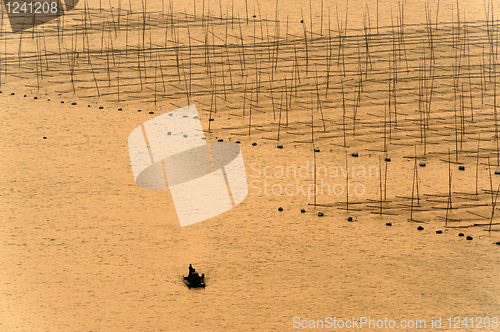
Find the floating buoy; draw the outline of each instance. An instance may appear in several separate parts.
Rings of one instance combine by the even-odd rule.
[[[386,222],[386,226],[392,226],[392,222]]]
[[[154,111],[149,111],[149,114],[154,114]]]
[[[24,96],[25,97],[27,97],[26,93]]]
[[[183,134],[183,138],[184,136],[185,138],[189,136],[187,134]]]
[[[103,106],[99,106],[99,109],[103,109],[104,107]]]
[[[170,130],[168,133],[167,131],[167,135],[171,135],[171,134]]]
[[[425,229],[421,226],[419,226],[418,225],[417,230],[423,230]]]
[[[137,112],[141,112],[143,110],[139,109],[138,108]]]
[[[256,18],[256,15],[253,15],[253,18]]]
[[[459,166],[458,169],[461,170],[465,170],[465,167],[463,166]]]
[[[473,237],[471,236],[467,236],[466,239],[469,240],[473,240]]]
[[[11,95],[15,95],[16,94],[12,92]]]
[[[234,143],[240,144],[241,142],[239,140]]]
[[[301,213],[305,213],[306,211],[303,207],[301,210]]]
[[[61,101],[61,103],[64,103],[64,101]]]
[[[314,152],[320,152],[320,149],[318,148],[314,148]]]
[[[283,207],[279,207],[278,210],[279,211],[283,211]]]
[[[436,234],[442,234],[442,230],[438,230],[437,229]]]
[[[498,169],[497,171],[496,169],[495,174],[500,174],[500,171]]]
[[[45,137],[44,135],[43,139],[47,139],[46,135]]]
[[[425,162],[420,162],[419,165],[423,167],[427,165],[426,164]]]
[[[253,145],[251,146],[256,146],[258,144],[255,142],[251,144]]]
[[[37,96],[35,96],[34,98],[36,101],[37,97]]]
[[[300,23],[303,23],[305,21],[301,20]]]
[[[498,241],[497,240],[496,245],[500,245],[500,241]]]
[[[391,158],[387,157],[385,159],[386,162],[390,162],[391,160]]]
[[[321,217],[325,215],[321,212],[318,212],[318,216]]]
[[[283,147],[284,146],[280,144],[276,146],[278,147],[276,148],[282,149]]]
[[[359,156],[357,152],[353,152],[352,155],[354,157],[358,157]]]
[[[223,142],[223,139],[218,139],[218,142]]]
[[[187,115],[183,115],[183,118],[187,118],[189,116]]]
[[[459,237],[463,237],[464,235],[464,233],[459,233],[458,235]]]
[[[72,105],[77,105],[77,103],[76,102],[72,102],[71,106]]]
[[[88,105],[88,107],[91,107],[91,105]]]
[[[118,111],[122,111],[122,108],[118,108]]]
[[[354,219],[352,217],[348,217],[347,220],[347,221],[351,221]]]

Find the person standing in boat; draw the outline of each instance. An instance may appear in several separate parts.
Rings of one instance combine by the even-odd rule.
[[[190,263],[189,268],[189,276],[191,276],[195,271],[195,270]]]

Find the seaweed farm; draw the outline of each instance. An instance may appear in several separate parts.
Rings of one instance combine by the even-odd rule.
[[[417,160],[430,160],[457,165],[469,163],[475,175],[487,165],[490,173],[499,165],[500,157],[496,89],[498,50],[498,21],[460,22],[437,23],[429,10],[426,23],[406,26],[401,24],[376,28],[365,22],[363,31],[343,28],[346,19],[332,23],[330,17],[322,31],[313,31],[303,20],[300,24],[304,34],[292,35],[278,20],[191,15],[167,12],[131,12],[124,9],[105,12],[87,7],[73,14],[69,23],[61,24],[13,37],[6,36],[4,42],[18,44],[17,53],[4,53],[3,71],[5,79],[31,79],[30,89],[52,90],[65,95],[74,95],[83,100],[98,97],[109,103],[140,102],[149,110],[176,108],[194,103],[201,109],[208,132],[239,138],[307,144],[314,146],[329,146],[340,151],[355,148],[383,156],[408,150],[403,156]],[[464,194],[491,196],[494,202],[496,187],[490,186],[488,171],[481,175],[487,180],[481,187],[472,182]],[[449,192],[429,193],[445,195],[442,201],[449,208]],[[480,197],[467,196],[464,202],[466,206]],[[394,19],[401,23],[399,15]]]
[[[0,99],[3,103],[1,143],[7,157],[2,169],[7,183],[0,193],[6,216],[0,243],[10,257],[0,262],[7,267],[9,282],[0,285],[0,301],[8,304],[1,317],[8,313],[14,318],[0,322],[10,330],[93,330],[244,331],[295,330],[293,317],[317,321],[331,315],[342,317],[368,315],[394,318],[427,317],[430,329],[431,316],[500,317],[499,276],[500,221],[497,203],[500,192],[499,71],[500,22],[497,2],[418,2],[424,10],[416,13],[417,3],[373,3],[305,1],[291,9],[279,2],[192,1],[185,4],[174,1],[83,2],[53,21],[13,34],[3,6],[0,27]],[[135,186],[125,141],[133,128],[154,117],[194,103],[207,141],[235,142],[242,148],[249,188],[249,197],[228,212],[198,224],[180,228],[169,191],[145,191]],[[206,290],[185,290],[180,276],[191,262],[206,273]],[[33,282],[42,284],[38,297],[14,301],[9,287],[18,278],[23,279],[15,289],[24,294]],[[265,273],[277,265],[287,273],[280,282]],[[56,290],[60,305],[46,299],[55,283],[67,285]],[[14,257],[23,257],[32,265],[21,273]],[[39,250],[48,264],[46,270],[33,262]],[[202,309],[199,317],[188,301],[194,298]],[[326,281],[313,284],[314,277],[327,270]],[[82,316],[70,323],[68,307]],[[439,260],[445,270],[428,264]],[[356,267],[372,264],[365,273]],[[58,266],[67,266],[68,272],[61,273]]]

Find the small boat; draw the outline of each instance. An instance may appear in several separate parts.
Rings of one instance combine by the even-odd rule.
[[[193,272],[193,273],[186,277],[183,277],[185,283],[188,287],[189,288],[205,288],[204,275],[200,276],[199,275],[197,272]]]

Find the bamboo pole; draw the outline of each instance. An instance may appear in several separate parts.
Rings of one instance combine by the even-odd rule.
[[[445,223],[445,227],[448,227],[448,220],[449,210],[452,209],[452,182],[451,163],[451,152],[449,148],[448,150],[448,181],[448,198],[446,212]]]
[[[314,206],[318,205],[317,204],[317,176],[316,171],[317,173],[316,166],[316,153],[315,148],[313,143],[313,159],[314,177],[314,190],[315,188],[314,195]]]
[[[349,169],[347,159],[347,150],[346,152],[346,210],[349,211]]]
[[[379,184],[380,202],[380,215],[384,214],[383,213],[383,195],[382,178],[381,160],[380,155],[379,157]]]
[[[479,158],[480,144],[481,136],[479,133],[478,144],[477,153],[476,162],[476,166],[475,189],[475,194],[478,195],[478,176],[479,162]]]

